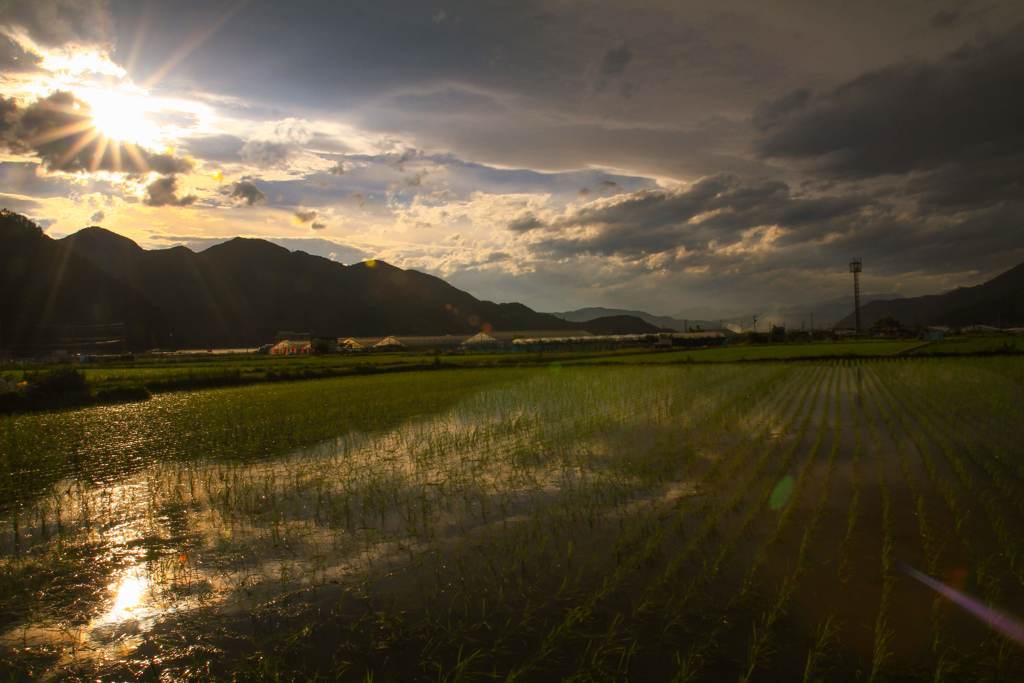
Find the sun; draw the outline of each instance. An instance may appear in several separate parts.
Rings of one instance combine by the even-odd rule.
[[[159,129],[150,118],[155,109],[144,94],[112,89],[108,90],[93,90],[82,93],[82,99],[89,105],[93,125],[97,132],[108,140],[151,148],[158,147],[160,142]]]

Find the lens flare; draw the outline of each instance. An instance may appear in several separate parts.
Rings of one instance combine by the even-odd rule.
[[[1015,618],[1003,612],[987,606],[976,599],[949,586],[909,566],[900,564],[900,568],[903,572],[939,593],[1003,635],[1019,644],[1024,646],[1024,624]]]

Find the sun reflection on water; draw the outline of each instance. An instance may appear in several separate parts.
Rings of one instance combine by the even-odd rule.
[[[136,569],[125,573],[116,581],[110,585],[110,590],[115,595],[113,604],[109,611],[100,619],[103,623],[116,623],[125,621],[136,616],[149,586],[149,579],[140,571]]]

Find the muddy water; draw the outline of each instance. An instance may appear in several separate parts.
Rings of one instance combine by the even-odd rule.
[[[694,491],[689,482],[657,480],[658,472],[621,455],[658,448],[660,427],[646,415],[634,416],[622,394],[611,395],[607,381],[591,382],[596,373],[582,372],[577,379],[544,377],[497,390],[482,389],[454,406],[375,432],[347,431],[313,446],[271,457],[243,458],[177,457],[195,444],[174,405],[179,396],[123,407],[55,415],[79,435],[50,485],[25,487],[22,499],[9,501],[0,529],[3,586],[0,641],[5,666],[20,672],[59,678],[73,672],[115,672],[119,675],[155,676],[154,662],[195,661],[197,643],[176,642],[172,634],[194,614],[225,625],[206,632],[200,655],[232,656],[248,627],[233,620],[291,593],[315,587],[356,592],[361,582],[396,571],[430,551],[524,522],[541,509],[571,501],[575,509],[630,516],[649,503],[669,505]],[[718,400],[705,398],[665,428],[664,442]],[[660,397],[635,394],[637,400],[657,407]],[[29,465],[20,474],[31,481],[36,473]],[[94,425],[100,425],[103,436],[89,437]],[[601,408],[580,413],[577,408],[589,405]],[[642,383],[625,389],[640,393]]]

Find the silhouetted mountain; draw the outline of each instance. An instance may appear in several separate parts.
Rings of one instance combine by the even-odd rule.
[[[988,281],[976,286],[959,288],[943,294],[922,296],[888,301],[875,301],[862,306],[862,326],[866,328],[883,318],[892,317],[906,326],[933,325],[945,325],[958,326],[974,324],[983,324],[1004,327],[1024,325],[1024,264],[1020,264]],[[837,327],[853,327],[855,323],[853,312],[838,323]]]
[[[298,330],[324,336],[347,336],[472,333],[488,327],[496,330],[579,329],[574,325],[518,304],[499,304],[477,299],[434,276],[373,261],[347,266],[299,251],[293,252],[264,240],[236,238],[197,253],[183,247],[147,251],[127,238],[94,226],[59,240],[52,240],[26,218],[6,212],[0,216],[0,271],[5,294],[0,310],[0,348],[32,348],[56,342],[55,325],[124,322],[132,347],[216,347],[258,344],[272,339],[279,330]]]
[[[616,334],[639,334],[666,331],[671,331],[651,324],[639,317],[628,315],[613,315],[600,317],[581,323],[583,329],[593,334],[603,335]]]
[[[805,326],[820,329],[831,328],[853,311],[853,296],[851,291],[848,295],[804,305],[787,306],[769,314],[769,318],[776,318],[792,327],[798,327],[802,322]],[[865,304],[880,300],[893,300],[902,299],[900,295],[893,293],[861,294],[862,309]]]
[[[656,328],[675,331],[684,331],[695,328],[708,329],[717,329],[719,325],[719,320],[688,320],[666,316],[661,316],[648,313],[644,311],[598,307],[588,307],[569,311],[550,314],[570,322],[587,323],[599,318],[627,316],[637,318]]]
[[[146,345],[149,334],[162,332],[162,319],[159,311],[142,292],[109,275],[85,257],[44,235],[36,225],[21,215],[0,212],[0,316],[0,348],[30,348],[55,341],[72,334],[67,326],[94,326],[114,322],[125,323],[132,345]]]

